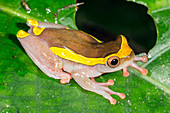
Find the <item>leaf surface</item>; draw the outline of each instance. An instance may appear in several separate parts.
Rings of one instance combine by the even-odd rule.
[[[53,113],[58,112],[64,113],[69,112],[118,112],[165,112],[169,112],[169,96],[170,92],[169,81],[170,59],[169,61],[170,51],[169,52],[170,44],[170,31],[169,27],[170,23],[169,16],[170,15],[169,2],[165,0],[160,1],[156,0],[148,1],[144,0],[136,1],[145,5],[149,8],[149,13],[153,18],[157,27],[158,35],[157,43],[153,49],[149,53],[149,62],[140,65],[150,70],[148,76],[143,76],[137,71],[129,67],[130,76],[126,78],[122,76],[122,71],[107,74],[95,79],[100,82],[107,82],[108,79],[113,79],[115,82],[114,86],[110,86],[111,89],[115,91],[125,93],[127,97],[123,100],[113,94],[113,97],[118,101],[115,106],[111,105],[108,100],[105,99],[101,96],[92,92],[87,91],[83,89],[72,79],[69,84],[62,85],[59,81],[48,77],[35,65],[27,55],[15,36],[18,30],[22,29],[25,30],[29,30],[25,23],[28,18],[55,23],[59,23],[77,30],[75,23],[75,8],[70,8],[60,12],[56,21],[54,15],[59,8],[63,8],[64,6],[74,4],[76,0],[51,0],[43,1],[41,0],[27,1],[31,9],[31,12],[25,10],[20,0],[0,0],[0,19],[1,17],[0,26],[0,74],[0,112],[37,112],[35,113],[49,112]]]

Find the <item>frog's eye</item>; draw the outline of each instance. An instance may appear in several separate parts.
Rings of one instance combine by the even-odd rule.
[[[113,56],[109,58],[108,57],[107,64],[108,66],[112,68],[117,67],[118,66],[120,62],[119,63],[119,58],[117,56]]]

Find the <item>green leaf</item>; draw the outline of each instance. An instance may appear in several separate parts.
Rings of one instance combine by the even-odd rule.
[[[31,13],[27,12],[21,4],[21,0],[0,0],[0,19],[1,17],[0,26],[0,72],[0,112],[36,112],[50,112],[52,113],[61,112],[110,112],[169,112],[170,107],[169,102],[170,87],[169,86],[169,65],[170,63],[169,58],[170,52],[169,50],[170,46],[169,41],[170,31],[169,27],[170,23],[169,16],[170,15],[169,2],[165,0],[160,1],[156,0],[147,1],[143,0],[139,0],[138,3],[146,5],[149,9],[149,14],[154,18],[158,33],[158,39],[156,45],[149,53],[149,62],[140,65],[150,70],[147,76],[140,75],[139,72],[129,67],[130,76],[126,78],[122,76],[122,72],[120,71],[104,75],[95,79],[100,82],[107,82],[108,79],[113,79],[115,82],[114,86],[110,86],[111,89],[115,91],[125,93],[127,97],[123,100],[113,94],[113,96],[118,102],[115,106],[111,105],[108,100],[105,99],[101,96],[92,92],[87,91],[83,89],[72,79],[69,84],[62,85],[59,81],[46,76],[31,60],[27,55],[15,36],[18,30],[22,29],[27,30],[28,28],[25,23],[27,18],[35,19],[41,21],[56,22],[54,13],[59,9],[65,7],[63,6],[74,4],[76,0],[53,0],[43,1],[41,0],[27,1],[31,9]],[[57,23],[63,24],[77,30],[75,23],[75,8],[70,8],[60,12],[57,19]]]
[[[151,2],[139,0],[137,0],[137,2],[145,5],[148,7],[149,7],[149,13],[153,18],[155,22],[157,29],[158,36],[157,38],[157,42],[153,49],[148,52],[149,61],[143,65],[149,70],[151,74],[150,77],[147,77],[143,76],[142,78],[146,79],[147,80],[163,90],[167,93],[170,94],[169,78],[170,74],[169,66],[170,61],[169,57],[170,53],[170,37],[169,39],[170,33],[170,19],[169,21],[170,15],[170,5],[168,1],[169,0],[155,1]]]

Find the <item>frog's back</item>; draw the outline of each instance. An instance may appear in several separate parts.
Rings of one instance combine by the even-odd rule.
[[[67,48],[73,51],[78,54],[82,55],[86,57],[93,58],[103,58],[108,55],[111,54],[116,53],[119,51],[121,44],[121,37],[117,38],[115,41],[111,41],[109,42],[103,43],[92,36],[88,34],[78,30],[66,29],[60,29],[50,28],[46,28],[38,37],[42,40],[47,43],[49,47],[56,47],[63,48]]]

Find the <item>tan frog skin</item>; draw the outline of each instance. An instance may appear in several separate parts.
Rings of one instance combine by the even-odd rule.
[[[113,85],[114,81],[110,79],[107,83],[97,83],[94,79],[94,77],[97,77],[105,73],[109,73],[123,69],[123,76],[127,77],[129,74],[127,71],[127,67],[130,66],[139,70],[144,76],[148,73],[147,69],[142,69],[134,62],[139,61],[146,62],[148,57],[144,56],[140,57],[135,56],[134,52],[128,45],[127,41],[125,37],[121,35],[115,40],[108,42],[103,42],[88,34],[78,30],[74,30],[62,25],[44,22],[40,22],[32,19],[27,19],[27,25],[31,27],[27,32],[20,30],[17,34],[18,39],[28,55],[33,61],[46,75],[55,79],[62,79],[59,81],[63,84],[68,83],[72,77],[83,89],[94,92],[101,95],[105,98],[109,100],[111,104],[116,104],[116,100],[111,97],[111,93],[117,95],[122,99],[126,98],[125,94],[121,93],[115,92],[108,88],[109,85]]]

